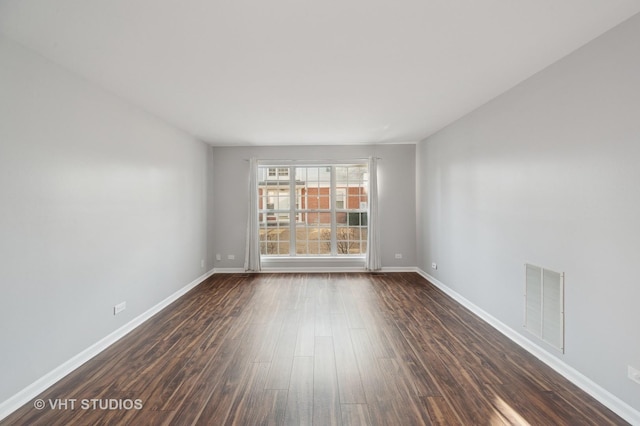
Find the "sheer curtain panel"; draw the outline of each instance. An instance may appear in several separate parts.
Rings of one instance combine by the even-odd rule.
[[[377,172],[377,163],[378,159],[374,157],[369,157],[369,203],[368,226],[368,244],[366,256],[366,269],[370,271],[376,271],[381,269],[380,250],[379,224],[378,207]]]
[[[247,271],[252,271],[256,272],[261,270],[259,238],[258,197],[258,161],[254,158],[249,159],[249,191],[246,248],[244,269]]]

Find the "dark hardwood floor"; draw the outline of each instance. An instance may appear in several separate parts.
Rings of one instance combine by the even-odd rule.
[[[44,409],[34,409],[35,399],[4,420],[1,425],[85,425],[108,424],[154,425],[170,424],[235,425],[479,425],[521,424],[542,425],[598,425],[627,424],[620,418],[414,273],[392,273],[384,274],[285,274],[215,275],[36,398],[45,401]],[[66,400],[67,405],[53,409],[50,403]],[[108,404],[127,404],[111,410]],[[142,408],[129,407],[138,401]]]

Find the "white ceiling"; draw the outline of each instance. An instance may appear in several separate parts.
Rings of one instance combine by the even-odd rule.
[[[640,0],[162,0],[0,0],[0,32],[170,123],[214,145],[346,144],[414,142],[421,140],[640,11]]]

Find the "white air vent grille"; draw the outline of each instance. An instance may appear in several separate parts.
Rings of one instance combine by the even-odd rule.
[[[545,269],[534,265],[526,264],[525,303],[525,328],[544,341],[564,352],[564,274]]]

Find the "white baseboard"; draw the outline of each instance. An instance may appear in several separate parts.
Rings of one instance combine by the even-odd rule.
[[[309,266],[297,267],[285,266],[287,267],[269,266],[271,267],[263,267],[261,271],[256,272],[250,271],[246,271],[242,268],[215,268],[213,273],[218,274],[255,273],[327,273],[334,272],[332,273],[349,272],[366,272],[366,268],[358,267],[357,268],[351,267],[320,266],[310,267]]]
[[[330,266],[324,267],[318,266],[320,267],[263,267],[262,270],[255,273],[343,273],[356,272],[358,273],[367,272],[367,269],[363,267],[342,267]],[[416,267],[383,267],[379,272],[417,272]],[[214,270],[216,274],[225,273],[245,273],[246,271],[241,268],[217,268]]]
[[[359,273],[366,272],[366,268],[340,267],[289,267],[285,268],[271,267],[265,267],[259,273],[355,273]]]
[[[628,422],[634,425],[640,425],[640,412],[629,405],[575,369],[552,355],[508,326],[465,298],[461,295],[438,280],[417,267],[415,271],[449,296],[481,318],[497,330],[580,388]]]
[[[220,274],[225,273],[225,274],[236,273],[245,273],[246,271],[242,268],[214,268],[213,272],[216,274]]]
[[[383,272],[391,272],[389,273],[396,272],[417,272],[417,268],[415,267],[382,267],[380,271]]]
[[[0,421],[9,415],[54,384],[89,360],[123,337],[157,313],[198,285],[204,281],[215,272],[211,270],[180,289],[145,312],[138,316],[73,357],[0,404]]]
[[[640,412],[627,404],[576,370],[547,352],[474,304],[435,278],[418,268],[412,267],[384,267],[381,272],[416,272],[520,346],[596,399],[624,419],[633,425],[640,425]],[[120,339],[180,297],[215,273],[245,273],[243,268],[216,268],[199,277],[140,315],[34,382],[10,398],[0,404],[0,421],[93,357]],[[298,271],[289,268],[281,271],[269,270],[265,272],[364,272],[360,269],[352,271],[345,268],[318,268],[318,271],[302,268]]]

